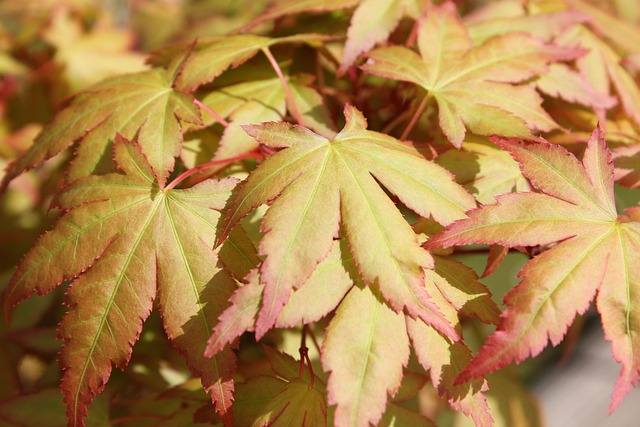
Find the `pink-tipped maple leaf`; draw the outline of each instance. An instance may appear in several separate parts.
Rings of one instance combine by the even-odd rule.
[[[523,280],[504,297],[508,308],[503,314],[497,331],[491,335],[472,363],[460,375],[457,381],[464,381],[499,369],[514,361],[518,362],[540,353],[550,341],[554,346],[561,342],[576,314],[585,312],[595,296],[607,340],[611,341],[614,358],[623,365],[612,396],[610,412],[622,401],[624,396],[640,380],[640,311],[635,308],[640,304],[640,264],[637,258],[640,248],[640,216],[637,208],[628,210],[626,216],[617,216],[613,193],[614,172],[611,157],[600,129],[596,129],[590,138],[582,163],[562,147],[543,143],[531,144],[495,137],[493,141],[511,154],[520,165],[523,173],[541,193],[515,193],[499,196],[496,205],[484,206],[469,213],[469,218],[454,223],[445,232],[428,242],[428,247],[434,247],[482,243],[516,246],[543,245],[560,242],[528,262],[519,275]]]
[[[3,187],[23,172],[37,166],[79,141],[77,156],[71,167],[68,177],[70,181],[95,172],[103,163],[111,161],[109,152],[104,149],[105,141],[113,141],[117,132],[129,140],[135,137],[161,188],[174,167],[175,158],[180,152],[182,140],[181,122],[201,123],[200,115],[191,95],[177,90],[173,86],[177,70],[154,69],[149,71],[113,77],[91,87],[75,96],[68,107],[61,111],[43,130],[29,150],[10,165],[2,182]]]
[[[330,405],[337,405],[334,421],[335,425],[358,426],[365,427],[379,422],[387,404],[387,394],[394,394],[400,386],[403,374],[403,367],[407,364],[409,357],[409,342],[403,315],[395,312],[382,300],[380,292],[368,287],[361,288],[355,285],[340,305],[326,332],[321,359],[324,370],[331,372],[327,385],[328,401]]]
[[[280,122],[244,127],[256,140],[273,148],[286,148],[264,161],[237,189],[228,203],[228,214],[222,227],[220,241],[247,214],[264,203],[271,204],[260,226],[265,233],[258,252],[266,257],[260,268],[260,282],[266,286],[256,326],[256,335],[261,338],[276,322],[293,289],[303,285],[317,266],[329,253],[341,223],[360,274],[367,284],[377,283],[384,297],[398,311],[405,309],[414,317],[419,317],[452,338],[456,335],[450,325],[442,321],[437,309],[429,301],[422,269],[432,266],[433,259],[420,247],[417,237],[396,206],[382,190],[381,185],[397,196],[406,206],[425,217],[430,215],[445,225],[464,216],[464,211],[474,206],[474,199],[452,180],[451,175],[440,167],[424,159],[416,149],[384,134],[366,130],[366,121],[361,112],[348,105],[345,109],[346,124],[343,130],[331,140],[302,127]]]
[[[59,337],[65,341],[60,356],[60,365],[64,372],[61,387],[64,395],[70,425],[82,427],[87,405],[103,388],[109,377],[113,364],[122,369],[127,363],[144,321],[151,311],[154,298],[158,302],[167,334],[178,351],[185,354],[188,366],[210,393],[218,411],[229,420],[236,358],[229,348],[212,359],[204,359],[203,353],[211,330],[236,286],[234,281],[217,264],[217,256],[212,250],[219,213],[235,184],[234,180],[209,180],[185,190],[161,190],[149,164],[137,143],[129,141],[118,135],[114,144],[114,160],[121,172],[97,176],[90,176],[77,180],[57,196],[55,204],[64,212],[52,230],[43,235],[22,261],[11,279],[4,300],[5,312],[33,293],[46,294],[65,280],[74,279],[67,296],[68,311],[59,327]]]
[[[379,48],[368,54],[369,60],[362,67],[365,71],[390,79],[413,83],[423,88],[437,103],[439,111],[439,124],[444,134],[453,145],[459,148],[464,140],[467,130],[479,135],[495,134],[504,136],[530,138],[532,130],[549,131],[559,127],[541,106],[542,99],[531,85],[519,84],[548,70],[548,65],[560,61],[574,59],[584,53],[582,50],[548,45],[525,33],[511,33],[490,38],[480,45],[474,47],[466,29],[456,14],[455,6],[450,2],[428,10],[427,17],[421,23],[418,35],[419,54],[407,48],[396,46]]]
[[[329,255],[319,264],[303,287],[293,291],[287,303],[280,314],[276,323],[276,327],[292,327],[317,321],[333,311],[353,284],[347,269],[355,271],[352,261],[345,255],[347,248],[341,248],[339,242],[335,241]],[[215,327],[207,345],[205,356],[209,357],[216,354],[247,331],[254,331],[256,320],[262,300],[265,285],[260,284],[258,270],[251,271],[245,278],[246,284],[238,288],[230,298],[231,305],[220,315],[219,322]],[[226,246],[235,232],[235,228],[229,238],[225,242]],[[224,262],[222,248],[220,254]]]
[[[310,13],[319,13],[351,8],[355,7],[347,33],[347,37],[338,74],[342,74],[351,67],[361,54],[368,51],[378,43],[384,42],[397,27],[403,17],[408,16],[414,20],[418,19],[428,3],[422,0],[286,0],[271,7],[246,27],[251,27],[268,20],[272,20],[305,12]]]

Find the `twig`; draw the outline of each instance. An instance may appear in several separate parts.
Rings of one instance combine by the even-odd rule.
[[[229,126],[229,123],[223,118],[214,111],[200,101],[196,99],[194,99],[194,104],[195,104],[199,107],[204,110],[208,113],[218,122],[225,128]]]
[[[405,140],[417,122],[419,118],[422,114],[427,105],[427,104],[431,97],[431,92],[428,95],[424,97],[412,117],[409,123],[402,134],[400,138],[401,140]]]
[[[261,49],[269,61],[281,82],[286,95],[290,110],[296,120],[300,126],[304,126],[304,122],[295,102],[293,95],[284,75],[282,71],[274,57],[268,47],[264,47]]]
[[[200,171],[209,167],[222,164],[226,164],[245,159],[250,158],[261,159],[264,157],[260,154],[253,151],[241,155],[225,159],[218,160],[214,160],[196,166],[184,172],[177,177],[170,183],[165,187],[165,191],[172,189],[187,178]]]

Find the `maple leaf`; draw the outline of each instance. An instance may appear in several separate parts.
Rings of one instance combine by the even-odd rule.
[[[428,91],[428,96],[435,99],[439,108],[439,122],[443,132],[452,144],[459,148],[463,142],[467,129],[479,135],[495,135],[531,138],[530,130],[549,131],[557,128],[557,124],[540,106],[542,99],[530,85],[514,85],[546,72],[549,64],[559,61],[572,59],[583,53],[579,50],[548,45],[524,33],[513,33],[494,37],[477,47],[473,47],[466,29],[457,17],[455,7],[452,3],[446,3],[439,7],[430,9],[426,19],[421,23],[418,38],[419,55],[412,50],[398,46],[376,49],[368,54],[369,60],[361,67],[366,71],[386,78],[414,83]]]
[[[530,189],[528,182],[522,175],[517,164],[508,154],[485,139],[468,136],[462,145],[460,150],[452,149],[438,156],[435,162],[453,173],[458,183],[462,185],[471,193],[475,195],[478,201],[485,204],[494,202],[494,197],[512,191],[526,191]]]
[[[541,193],[518,193],[499,196],[497,204],[480,208],[469,213],[469,218],[452,224],[449,229],[427,243],[427,247],[449,246],[476,243],[500,244],[506,246],[532,246],[561,242],[528,262],[519,275],[523,279],[504,299],[509,308],[503,314],[497,331],[491,335],[472,363],[460,375],[457,381],[464,381],[504,367],[514,360],[518,362],[540,353],[550,340],[554,346],[560,342],[577,313],[584,313],[595,295],[606,337],[611,342],[614,358],[623,365],[612,396],[610,412],[622,401],[623,397],[640,378],[640,345],[639,336],[640,312],[633,308],[638,305],[640,271],[636,256],[640,247],[640,208],[629,209],[626,216],[617,217],[613,193],[613,164],[601,131],[597,128],[590,138],[582,163],[562,147],[545,144],[527,144],[499,138],[491,140],[509,152],[520,165],[523,173]]]
[[[181,121],[201,124],[199,112],[191,95],[175,90],[172,86],[178,70],[153,69],[149,71],[113,77],[93,86],[75,96],[68,107],[61,111],[44,129],[27,152],[10,165],[2,182],[3,187],[21,173],[38,165],[59,153],[77,141],[81,141],[77,156],[70,171],[69,180],[73,180],[93,172],[105,157],[105,141],[112,141],[117,133],[130,140],[137,136],[138,143],[161,187],[174,167],[175,157],[179,154],[182,140]]]
[[[631,188],[640,188],[640,144],[634,144],[634,145],[618,147],[613,154],[613,158],[615,169],[615,179],[619,185]]]
[[[134,43],[134,34],[130,31],[113,27],[104,19],[97,22],[90,31],[85,33],[80,22],[72,18],[68,9],[62,8],[54,12],[50,27],[45,29],[43,36],[45,40],[53,45],[56,49],[54,60],[63,66],[63,75],[69,84],[71,91],[75,92],[97,82],[113,75],[145,70],[144,55],[130,50]]]
[[[305,12],[313,12],[315,13],[333,11],[350,8],[355,6],[362,0],[284,0],[276,3],[267,9],[263,14],[259,16],[251,23],[246,26],[245,29],[253,27],[265,21],[277,19],[282,17]]]
[[[576,64],[579,71],[595,90],[609,96],[611,88],[614,88],[622,108],[626,115],[637,124],[640,124],[640,89],[630,74],[621,64],[622,59],[619,54],[601,39],[584,26],[578,25],[568,29],[557,38],[558,45],[587,49],[588,53],[577,59]]]
[[[154,52],[149,61],[152,65],[176,68],[181,61],[180,54],[188,53],[188,57],[175,81],[175,88],[182,91],[191,92],[202,85],[211,82],[230,67],[237,67],[250,59],[260,52],[274,45],[290,43],[316,43],[331,39],[331,36],[316,34],[297,34],[286,37],[274,38],[248,34],[238,34],[229,36],[215,37],[199,40],[195,45],[182,43],[167,47]]]
[[[344,74],[353,64],[359,55],[368,51],[378,43],[386,40],[399,23],[402,17],[406,14],[417,20],[424,7],[424,2],[416,0],[362,0],[354,13],[347,34],[347,38],[338,75]]]
[[[345,254],[345,248],[341,249],[340,244],[336,240],[329,255],[321,261],[303,287],[293,291],[286,305],[280,314],[276,323],[276,327],[292,327],[317,321],[333,310],[340,302],[352,285],[352,281],[347,270],[355,270],[355,266],[345,265],[350,261]],[[231,305],[222,313],[217,324],[214,328],[205,352],[206,357],[216,354],[246,331],[254,331],[256,321],[264,291],[264,285],[259,283],[259,275],[257,270],[253,270],[245,278],[246,284],[238,288],[230,298]],[[224,244],[220,251],[220,256],[223,261],[231,256],[224,254]],[[243,254],[250,254],[256,249],[244,247]],[[235,229],[224,243],[228,246],[229,239],[233,240]],[[256,262],[253,267],[257,266]]]
[[[572,9],[585,13],[589,16],[588,24],[594,28],[597,34],[613,42],[616,47],[623,52],[628,53],[640,52],[640,29],[629,21],[614,16],[597,7],[582,0],[565,0],[565,3]],[[625,17],[622,13],[618,16]]]
[[[233,157],[252,151],[258,147],[259,143],[242,129],[241,125],[256,124],[263,122],[282,120],[285,114],[286,104],[286,94],[279,78],[272,78],[245,82],[223,87],[206,95],[202,100],[205,105],[222,117],[231,119],[225,129],[213,159],[225,159]],[[294,76],[288,78],[287,82],[296,105],[306,126],[324,136],[330,137],[335,135],[335,128],[320,95],[315,89],[308,87],[312,80],[311,76]]]
[[[266,406],[263,415],[254,421],[253,426],[311,426],[326,425],[327,409],[325,399],[323,394],[316,390],[305,381],[298,379],[292,379],[278,395],[274,396]]]
[[[207,181],[186,190],[160,190],[151,169],[139,146],[117,135],[114,145],[114,159],[121,172],[98,176],[90,176],[77,180],[55,199],[55,204],[65,212],[50,232],[44,234],[22,261],[11,280],[4,299],[5,312],[32,293],[46,294],[65,280],[73,279],[67,301],[70,308],[59,326],[59,336],[65,341],[59,362],[64,372],[62,383],[70,425],[82,425],[87,406],[95,395],[101,392],[110,374],[112,364],[124,369],[156,295],[167,334],[177,349],[186,356],[188,366],[211,394],[219,413],[229,416],[233,387],[231,375],[235,368],[235,356],[231,350],[225,351],[212,360],[202,356],[211,330],[236,284],[217,264],[217,256],[211,250],[218,218],[235,180]]]
[[[448,172],[423,158],[415,149],[386,135],[366,130],[366,119],[354,108],[348,105],[345,109],[346,125],[331,141],[302,127],[282,122],[244,127],[256,140],[273,148],[286,148],[263,162],[234,193],[229,203],[219,242],[247,214],[265,202],[271,203],[261,226],[266,233],[260,244],[259,253],[267,256],[260,268],[260,282],[265,285],[263,299],[256,326],[256,334],[259,339],[274,325],[292,290],[303,285],[317,266],[329,253],[341,223],[360,274],[367,284],[378,283],[383,295],[396,310],[407,309],[412,316],[419,316],[453,338],[454,334],[450,326],[441,322],[436,308],[429,302],[422,268],[432,266],[432,260],[428,253],[421,249],[415,234],[377,182],[394,194],[409,208],[426,217],[432,215],[436,221],[446,224],[464,215],[464,211],[474,205],[473,198],[454,182]]]
[[[549,72],[539,77],[535,82],[536,86],[541,92],[553,97],[561,98],[567,101],[581,104],[594,109],[601,109],[605,110],[613,107],[617,104],[617,100],[613,97],[599,92],[593,88],[589,82],[582,75],[563,64],[553,64],[549,66]]]
[[[266,346],[262,346],[271,368],[269,372],[249,377],[245,382],[238,384],[236,399],[238,415],[237,419],[238,425],[265,426],[277,425],[296,426],[306,426],[327,425],[326,385],[318,376],[314,375],[313,381],[310,372],[306,369],[300,372],[300,363],[287,354]]]
[[[362,288],[354,286],[340,305],[326,332],[322,354],[323,370],[331,372],[327,386],[329,405],[337,404],[334,421],[335,425],[366,426],[370,423],[377,424],[380,420],[387,402],[387,393],[395,394],[400,386],[404,368],[409,360],[409,342],[402,314],[398,314],[385,304],[379,292],[367,287]],[[393,345],[388,341],[393,336]]]
[[[487,389],[484,379],[473,379],[462,384],[454,384],[457,374],[471,362],[471,352],[461,341],[453,342],[420,319],[414,319],[405,315],[406,330],[419,361],[425,370],[430,370],[431,380],[439,395],[445,398],[452,408],[472,418],[477,426],[489,426],[493,424],[487,403],[483,394]],[[442,256],[434,255],[436,265],[435,270],[426,270],[427,280],[434,283],[436,289],[430,293],[433,300],[450,323],[460,329],[458,313],[476,317],[486,323],[497,323],[500,310],[491,299],[489,290],[478,282],[476,273],[468,267]]]
[[[304,12],[316,13],[340,10],[357,6],[353,14],[347,34],[347,38],[342,57],[341,64],[338,71],[338,75],[344,74],[348,68],[352,66],[360,54],[368,51],[378,43],[385,41],[400,22],[401,18],[408,15],[416,21],[425,8],[425,2],[420,0],[305,0],[290,0],[275,4],[246,28],[252,27],[262,22]]]
[[[476,426],[492,426],[493,422],[486,399],[482,393],[488,390],[486,383],[483,379],[476,379],[466,384],[454,385],[454,380],[463,367],[467,366],[471,360],[471,351],[462,343],[451,343],[445,338],[419,320],[407,318],[407,330],[420,363],[426,370],[430,370],[432,383],[440,395],[445,396],[453,408],[462,412],[466,415],[472,417]]]
[[[492,37],[512,32],[526,32],[539,39],[549,42],[564,30],[574,25],[587,21],[590,16],[586,13],[574,10],[532,14],[527,12],[525,5],[517,2],[492,2],[464,17],[464,21],[470,36],[475,45],[482,43]]]

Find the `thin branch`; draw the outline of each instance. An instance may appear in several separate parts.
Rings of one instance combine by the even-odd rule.
[[[304,354],[308,353],[308,349],[306,346],[306,332],[307,330],[306,325],[303,325],[302,330],[301,338],[301,342],[299,350],[300,355],[299,368],[299,379],[302,380],[303,378],[305,361]]]
[[[410,33],[405,43],[405,46],[409,48],[412,47],[415,43],[417,38],[419,25],[420,25],[420,21],[419,19],[415,21]]]
[[[303,325],[302,330],[301,342],[301,346],[299,350],[300,356],[300,362],[299,379],[303,380],[303,372],[304,366],[305,360],[309,371],[310,379],[310,386],[313,387],[315,379],[315,377],[312,366],[311,361],[308,355],[308,348],[306,345],[306,337],[308,330],[308,325]]]
[[[384,133],[388,134],[395,128],[403,121],[407,119],[411,114],[411,110],[407,110],[398,115],[381,130],[382,133]]]
[[[225,159],[218,160],[214,160],[196,166],[184,172],[177,177],[170,183],[165,187],[165,191],[170,190],[177,186],[181,182],[187,178],[202,170],[213,166],[232,163],[237,161],[246,159],[250,158],[261,159],[264,157],[259,153],[253,151],[241,155]]]
[[[214,111],[200,101],[196,99],[194,99],[194,104],[195,104],[202,109],[208,113],[218,122],[225,128],[229,126],[229,123],[223,118]]]
[[[310,336],[315,347],[319,354],[321,353],[321,350],[319,344],[315,335],[311,329],[309,328],[307,328],[308,335]]]
[[[431,97],[431,92],[426,96],[425,96],[414,113],[409,123],[402,134],[400,139],[404,141],[411,131],[426,108],[427,104]]]
[[[296,120],[300,126],[304,126],[304,122],[295,102],[293,95],[284,75],[276,60],[267,46],[261,49],[269,61],[281,82],[286,95],[290,110]]]

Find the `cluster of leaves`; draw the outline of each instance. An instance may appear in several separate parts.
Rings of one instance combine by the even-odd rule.
[[[91,2],[54,2],[35,13],[29,2],[4,2],[0,18],[24,24],[3,29],[0,54],[3,176],[3,236],[4,336],[41,364],[55,357],[54,335],[63,342],[56,367],[27,384],[25,372],[15,379],[11,352],[2,353],[2,374],[11,385],[0,403],[0,419],[20,426],[30,404],[56,404],[57,394],[41,386],[60,380],[67,422],[71,426],[118,424],[173,425],[204,424],[243,425],[430,426],[449,409],[478,426],[538,422],[533,402],[503,370],[560,343],[576,318],[595,304],[621,372],[611,399],[612,412],[640,377],[640,206],[635,206],[640,179],[640,28],[640,8],[618,2],[598,7],[584,0],[465,2],[412,0],[282,0],[274,2],[230,2],[224,12],[213,5],[183,2],[179,15],[154,1],[141,1],[128,10],[103,11]],[[510,250],[530,256],[501,308],[461,253],[471,243],[489,255],[483,277],[493,273]],[[491,396],[518,396],[519,410],[499,412]],[[124,11],[136,30],[115,25]],[[621,187],[633,202],[622,212]],[[487,338],[481,323],[498,327]],[[209,33],[214,22],[228,35]],[[62,298],[67,309],[63,316],[56,307]],[[21,357],[22,373],[33,359]],[[475,357],[471,348],[486,338]],[[298,361],[285,353],[299,350]],[[33,293],[47,297],[25,301]]]

